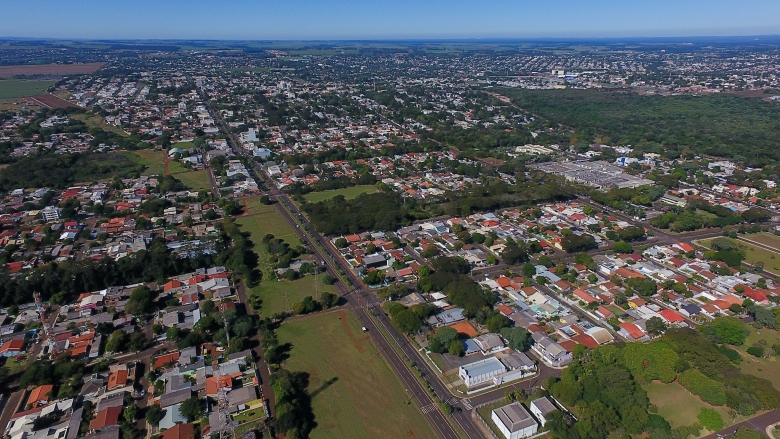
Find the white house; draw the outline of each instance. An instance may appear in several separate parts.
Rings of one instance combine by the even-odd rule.
[[[543,428],[546,423],[546,416],[550,413],[557,410],[555,406],[548,398],[543,396],[543,397],[537,399],[530,402],[529,406],[531,412],[536,418],[540,423]]]
[[[501,407],[492,411],[491,418],[506,439],[517,439],[529,437],[535,434],[538,429],[538,424],[526,409],[519,402],[517,402]]]

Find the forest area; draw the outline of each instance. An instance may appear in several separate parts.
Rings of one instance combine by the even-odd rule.
[[[500,91],[510,97],[514,104],[535,115],[547,119],[546,125],[550,127],[560,124],[575,129],[570,135],[572,143],[602,143],[614,145],[630,145],[644,152],[658,153],[670,159],[675,159],[689,152],[730,158],[756,167],[780,159],[780,151],[773,146],[780,144],[780,105],[758,99],[723,95],[695,96],[646,96],[624,91],[572,90],[527,90],[505,89]]]

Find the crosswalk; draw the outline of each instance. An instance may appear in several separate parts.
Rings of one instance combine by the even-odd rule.
[[[433,404],[430,404],[421,408],[423,414],[426,414],[436,410],[437,408],[436,404],[432,403]]]
[[[462,402],[464,406],[467,410],[471,410],[473,407],[471,404],[469,399],[466,398],[462,400]]]
[[[448,405],[453,406],[457,405],[459,401],[458,399],[454,397],[450,397],[445,400],[445,403]]]

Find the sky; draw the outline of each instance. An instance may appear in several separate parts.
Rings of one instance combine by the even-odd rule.
[[[665,37],[758,35],[780,34],[780,0],[768,0],[511,0],[202,0],[1,0],[0,5],[0,37],[111,39],[211,39],[280,40],[524,38]]]

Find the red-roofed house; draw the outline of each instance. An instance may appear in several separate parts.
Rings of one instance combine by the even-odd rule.
[[[24,346],[24,340],[17,339],[8,341],[0,345],[0,357],[10,357],[19,355],[25,353],[21,350]]]
[[[172,289],[181,287],[185,284],[177,280],[172,280],[166,283],[165,283],[163,287],[163,291],[166,292]]]
[[[159,356],[155,359],[154,364],[154,368],[157,369],[166,365],[167,364],[173,363],[179,359],[180,356],[179,351]]]
[[[750,299],[757,303],[762,304],[768,303],[767,295],[758,290],[756,290],[748,286],[742,284],[737,286],[737,288],[741,286],[744,290],[741,295]]]
[[[581,300],[585,302],[585,303],[589,303],[598,302],[598,300],[591,295],[584,291],[578,288],[573,291],[573,294]]]
[[[639,326],[629,322],[622,322],[617,326],[621,328],[618,332],[625,337],[634,340],[638,340],[646,336],[646,335]]]
[[[661,311],[660,310],[659,315],[669,323],[679,323],[684,322],[684,318],[679,314],[672,310],[668,309],[665,309]]]
[[[602,305],[600,305],[595,311],[596,314],[603,319],[607,320],[607,319],[611,318],[614,314],[610,309]]]
[[[184,424],[177,424],[173,427],[164,431],[159,434],[159,439],[190,439],[195,437],[194,432],[195,432],[194,425],[189,423]]]
[[[119,421],[119,417],[123,407],[109,407],[97,413],[94,419],[89,424],[91,430],[99,430],[104,428],[108,426],[118,425]]]
[[[672,247],[676,248],[685,252],[695,251],[694,250],[694,248],[689,244],[683,242],[679,242],[677,243],[672,245]]]
[[[120,369],[110,374],[109,377],[107,387],[108,390],[113,390],[113,389],[126,386],[128,382],[128,373],[127,369]]]
[[[53,388],[53,385],[41,385],[32,390],[29,397],[27,401],[27,405],[31,408],[36,408],[41,406],[45,406],[49,402]]]
[[[594,338],[587,334],[580,334],[571,338],[572,340],[587,347],[591,349],[597,347],[599,344]]]
[[[497,306],[497,310],[503,315],[508,317],[510,315],[514,312],[511,308],[504,304],[500,304]]]

